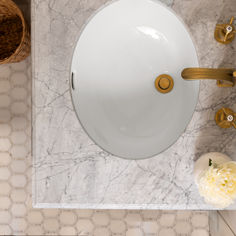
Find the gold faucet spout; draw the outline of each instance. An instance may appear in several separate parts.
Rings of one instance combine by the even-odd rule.
[[[210,68],[186,68],[182,71],[181,75],[183,79],[188,80],[197,80],[210,79],[217,80],[217,85],[220,87],[233,87],[236,83],[236,69],[228,68],[227,69],[225,68],[214,69]]]

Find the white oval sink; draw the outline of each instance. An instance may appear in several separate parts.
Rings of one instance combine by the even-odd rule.
[[[119,0],[108,5],[96,13],[83,30],[81,34],[74,52],[71,70],[73,74],[71,84],[71,90],[74,107],[81,124],[91,139],[103,149],[117,156],[130,159],[140,159],[153,156],[161,152],[173,144],[184,131],[192,116],[198,99],[199,81],[184,81],[181,77],[181,71],[187,67],[198,67],[198,61],[195,47],[187,30],[182,21],[169,9],[157,1],[153,0]],[[161,74],[168,74],[174,79],[174,86],[172,92],[161,94],[154,86],[155,78]]]

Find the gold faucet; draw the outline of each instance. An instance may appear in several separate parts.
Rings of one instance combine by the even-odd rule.
[[[233,87],[236,83],[236,69],[228,68],[229,69],[223,68],[216,69],[208,68],[186,68],[182,71],[181,75],[183,79],[188,80],[193,80],[208,79],[212,79],[217,80],[217,83],[218,87]]]
[[[182,71],[182,75],[183,79],[188,80],[210,79],[214,79],[217,80],[217,85],[220,87],[231,87],[235,86],[236,82],[236,69],[228,68],[229,69],[223,68],[216,69],[204,68],[187,68]],[[214,35],[216,40],[221,43],[226,44],[232,42],[235,37],[236,32],[235,28],[233,24],[234,20],[234,17],[231,17],[229,23],[221,24],[217,24],[215,29],[215,33]]]

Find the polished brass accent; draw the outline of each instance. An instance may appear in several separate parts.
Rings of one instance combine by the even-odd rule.
[[[166,93],[170,92],[173,88],[174,84],[173,78],[170,76],[166,74],[161,74],[163,75],[158,76],[155,81],[155,86],[158,91],[162,93]]]
[[[233,16],[230,20],[230,22],[225,24],[217,24],[215,28],[215,31],[214,36],[217,41],[223,44],[228,44],[232,42],[234,40],[236,32],[234,25],[233,24],[234,18]]]
[[[193,80],[208,79],[212,79],[217,80],[217,83],[218,87],[232,87],[235,85],[236,81],[236,69],[228,68],[230,69],[221,68],[217,69],[205,68],[185,68],[182,72],[181,74],[184,80]]]
[[[222,128],[228,128],[232,127],[236,128],[236,113],[234,113],[234,111],[228,108],[224,108],[224,107],[222,108],[216,112],[215,119],[217,125]]]

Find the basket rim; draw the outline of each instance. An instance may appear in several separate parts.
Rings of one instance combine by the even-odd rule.
[[[6,3],[8,2],[9,3],[15,8],[17,12],[16,11],[16,15],[20,17],[22,25],[22,33],[21,40],[19,45],[16,49],[13,54],[6,58],[1,60],[0,58],[0,63],[5,62],[7,62],[11,60],[20,50],[23,44],[26,37],[27,29],[26,22],[22,12],[20,8],[11,0],[0,0]]]

